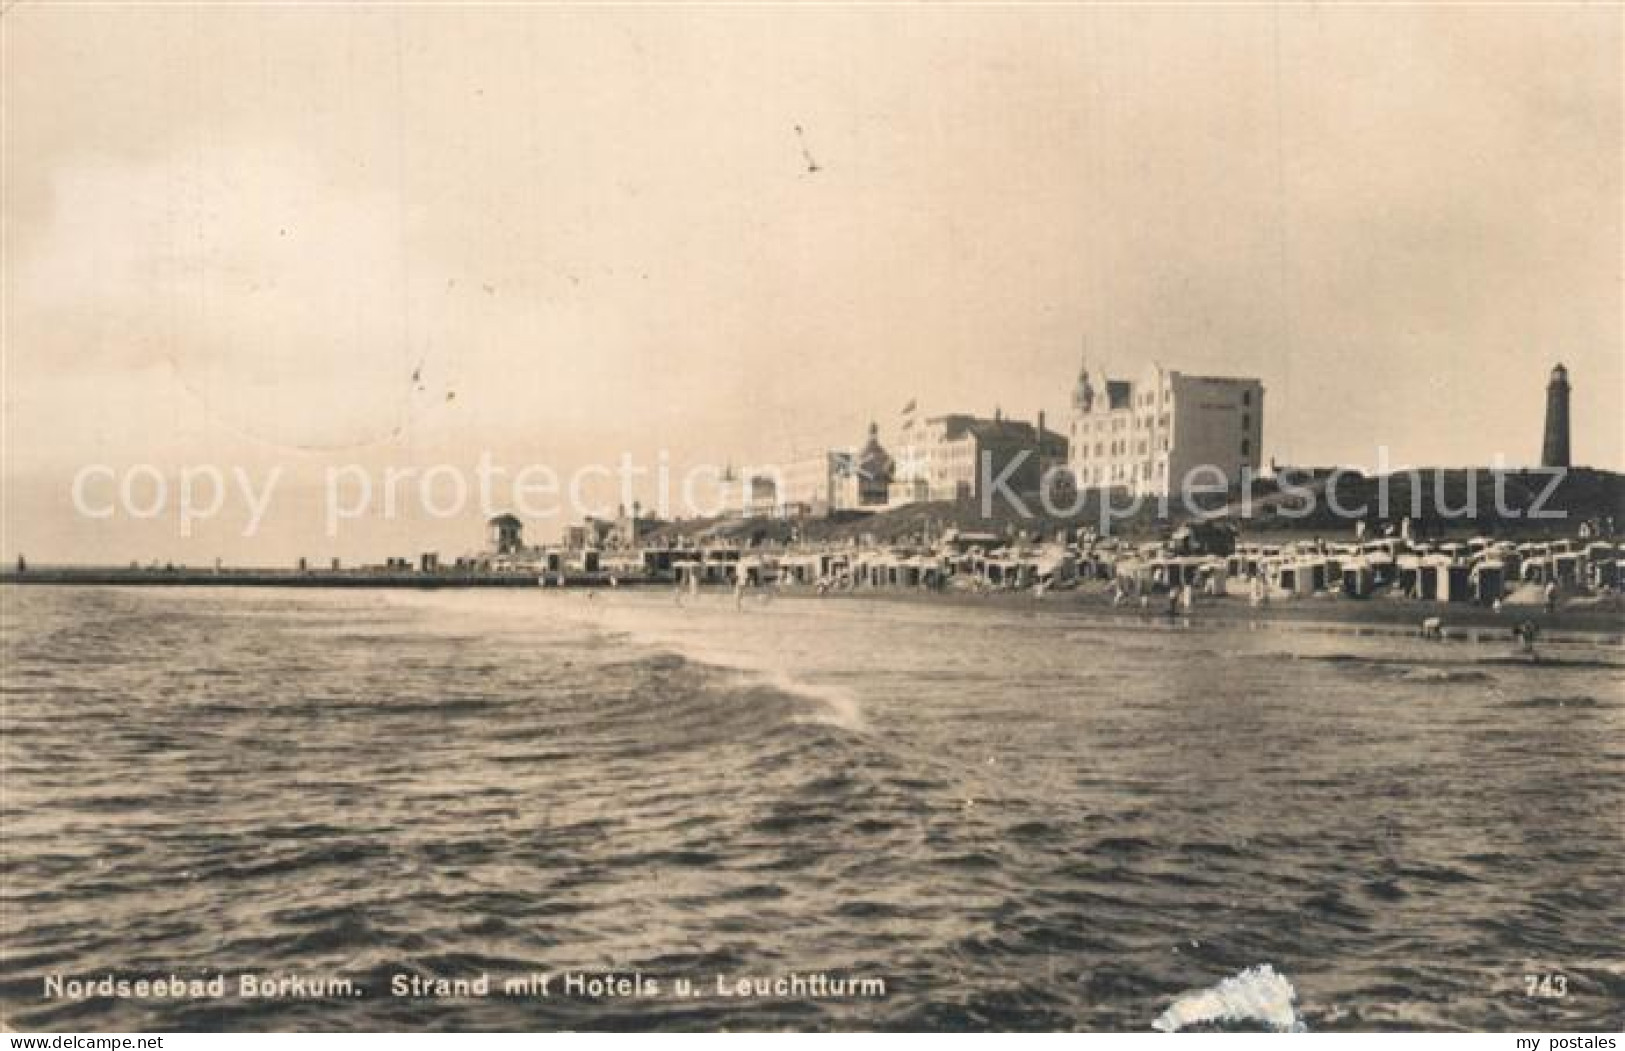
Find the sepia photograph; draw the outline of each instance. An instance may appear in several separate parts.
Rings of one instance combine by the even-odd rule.
[[[1432,1044],[1448,1032],[1523,1051],[1618,1051],[1625,1011],[1625,15],[1620,3],[811,3],[243,2],[4,0],[0,26],[0,1019],[7,1048],[143,1051],[234,1041],[366,1043],[367,1034],[422,1034],[431,1047],[510,1034],[1084,1033],[1109,1045],[1166,1035],[1385,1033]]]

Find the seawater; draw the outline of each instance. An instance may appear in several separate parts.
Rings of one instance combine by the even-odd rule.
[[[397,592],[7,587],[3,589],[3,751],[0,1006],[7,1026],[26,1029],[730,1028],[1145,1029],[1178,997],[1262,964],[1289,978],[1309,1029],[1618,1028],[1625,999],[1620,933],[1625,930],[1625,658],[1608,639],[1543,643],[1541,664],[1522,661],[1505,641],[1429,643],[1394,632],[1141,620],[1036,603],[1032,610],[829,598],[768,601],[646,592]],[[226,980],[223,996],[46,996],[46,978]],[[577,994],[393,996],[395,982],[474,979],[581,982]],[[883,995],[772,995],[774,981],[883,979]],[[240,975],[264,981],[350,981],[354,990],[239,996]]]

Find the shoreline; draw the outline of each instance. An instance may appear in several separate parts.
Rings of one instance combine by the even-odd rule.
[[[467,588],[539,588],[539,574],[442,571],[428,573],[415,571],[299,571],[266,569],[236,569],[216,571],[177,568],[173,570],[81,567],[50,567],[0,573],[0,585],[36,586],[247,587],[419,589]],[[626,586],[657,586],[671,582],[630,575],[621,577],[606,572],[590,573],[548,574],[548,589]]]
[[[1468,629],[1476,636],[1489,632],[1504,632],[1510,644],[1512,628],[1528,620],[1543,632],[1583,633],[1589,641],[1625,646],[1625,611],[1596,608],[1560,609],[1550,614],[1538,607],[1506,607],[1499,613],[1489,608],[1461,603],[1439,603],[1415,600],[1319,598],[1276,600],[1257,608],[1238,597],[1199,598],[1193,613],[1167,614],[1165,596],[1155,596],[1148,610],[1132,604],[1113,606],[1103,589],[1053,592],[1037,598],[1030,592],[965,593],[920,593],[907,589],[875,589],[831,594],[826,598],[1020,611],[1087,614],[1092,619],[1108,618],[1115,622],[1199,627],[1209,623],[1233,627],[1255,624],[1384,628],[1383,634],[1415,635],[1423,618],[1440,617],[1444,639],[1461,638]],[[805,591],[782,593],[774,598],[819,599],[816,594]]]
[[[1124,623],[1149,623],[1187,627],[1210,623],[1239,626],[1255,623],[1372,627],[1391,633],[1413,634],[1425,619],[1439,617],[1445,639],[1500,631],[1510,639],[1513,627],[1529,621],[1543,632],[1581,633],[1604,644],[1625,645],[1625,610],[1598,605],[1562,608],[1550,613],[1538,606],[1508,606],[1499,611],[1479,605],[1381,597],[1356,599],[1328,595],[1273,600],[1259,607],[1238,596],[1199,596],[1194,611],[1168,614],[1166,595],[1155,595],[1147,608],[1132,600],[1115,607],[1103,586],[1087,585],[1037,594],[1031,590],[1007,591],[926,590],[915,587],[881,586],[819,593],[808,585],[784,588],[756,586],[745,591],[748,602],[770,595],[773,601],[863,601],[967,609],[997,609],[1052,614],[1086,614]],[[515,574],[289,572],[240,570],[222,572],[76,569],[0,573],[0,585],[60,587],[253,587],[352,590],[455,590],[488,588],[527,589],[548,594],[566,591],[590,593],[625,588],[646,592],[674,589],[674,582],[639,576],[617,577],[612,585],[610,573],[571,575],[542,587],[535,576]],[[701,593],[711,596],[732,595],[732,585],[706,584]]]

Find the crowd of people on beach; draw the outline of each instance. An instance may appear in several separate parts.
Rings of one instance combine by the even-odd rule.
[[[1569,538],[1423,540],[1404,522],[1374,540],[1358,528],[1352,542],[1315,538],[1274,543],[1243,542],[1236,533],[1181,531],[1153,543],[1090,535],[1050,539],[968,537],[947,533],[931,544],[890,545],[854,543],[733,553],[733,561],[710,565],[702,558],[677,568],[675,592],[679,604],[697,595],[703,582],[728,585],[738,610],[788,588],[822,596],[882,590],[984,596],[1025,592],[1040,601],[1067,592],[1143,616],[1190,621],[1205,604],[1221,608],[1238,601],[1261,613],[1276,604],[1296,609],[1304,601],[1333,600],[1353,612],[1365,599],[1418,606],[1417,634],[1428,639],[1449,638],[1448,609],[1463,605],[1514,618],[1507,626],[1513,643],[1532,656],[1546,620],[1563,610],[1619,612],[1620,550],[1591,528]],[[1480,611],[1468,623],[1493,623]]]

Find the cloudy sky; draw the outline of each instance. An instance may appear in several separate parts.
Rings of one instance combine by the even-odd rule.
[[[1286,462],[1371,464],[1383,444],[1397,463],[1460,465],[1538,459],[1546,372],[1560,359],[1571,368],[1576,461],[1621,469],[1622,16],[1619,6],[1054,8],[888,9],[829,6],[741,8],[53,6],[8,4],[4,26],[4,552],[42,559],[151,557],[248,560],[460,551],[479,543],[478,507],[454,521],[359,521],[332,539],[309,506],[329,469],[547,463],[563,474],[588,461],[767,461],[857,439],[870,417],[889,431],[910,398],[927,410],[1063,416],[1080,357],[1130,375],[1152,360],[1183,371],[1260,376],[1268,389],[1264,451]],[[246,541],[232,512],[182,538],[171,518],[83,520],[72,508],[69,483],[85,464],[286,471],[268,530]]]

